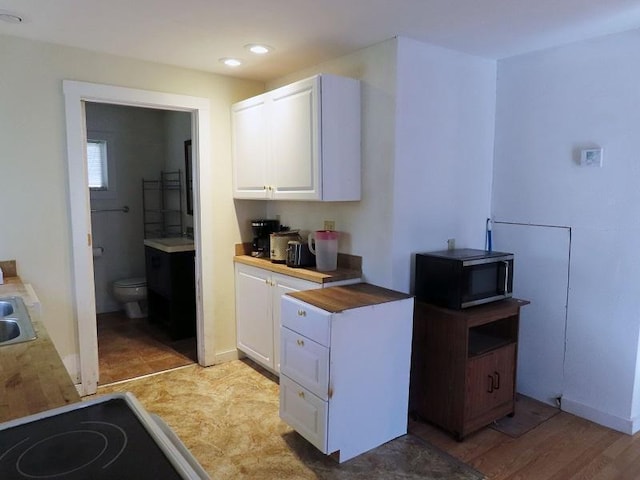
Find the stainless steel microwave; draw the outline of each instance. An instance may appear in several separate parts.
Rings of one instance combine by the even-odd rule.
[[[415,277],[414,292],[417,300],[453,309],[462,309],[512,297],[513,281],[514,254],[510,253],[469,249],[454,249],[434,252],[417,253],[415,257]]]

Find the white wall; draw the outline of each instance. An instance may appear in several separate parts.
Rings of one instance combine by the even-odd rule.
[[[447,239],[454,238],[458,248],[484,248],[485,223],[490,214],[495,105],[496,62],[464,54],[405,38],[399,38],[398,42],[395,167],[393,181],[393,222],[387,227],[394,237],[393,249],[389,258],[393,265],[392,288],[407,292],[412,284],[414,253],[447,248]]]
[[[498,63],[496,142],[493,207],[496,219],[511,222],[566,226],[571,228],[571,245],[563,408],[622,431],[636,431],[640,405],[637,393],[638,371],[640,259],[637,246],[640,228],[637,212],[640,204],[640,163],[638,159],[640,114],[640,90],[637,85],[640,74],[640,35],[633,31],[503,60]],[[580,167],[577,160],[579,149],[596,145],[604,148],[604,166],[599,168]]]
[[[214,291],[203,293],[212,297],[210,310],[204,312],[206,322],[216,317],[214,350],[222,354],[235,350],[233,263],[234,244],[240,241],[240,233],[235,221],[236,215],[249,216],[251,207],[233,204],[231,189],[230,119],[229,110],[231,103],[263,91],[263,85],[190,70],[139,61],[0,35],[0,63],[3,67],[0,93],[0,203],[12,206],[3,210],[5,224],[17,227],[4,230],[0,238],[0,259],[17,259],[18,271],[22,278],[33,285],[42,303],[44,321],[57,349],[73,377],[77,379],[78,357],[77,329],[73,311],[73,301],[68,181],[65,136],[65,119],[62,80],[69,79],[209,98],[211,102],[212,156],[201,160],[212,164],[213,177],[203,179],[202,201],[215,213],[215,220],[203,226],[209,238],[216,238],[216,245],[208,246],[205,262],[219,280]]]

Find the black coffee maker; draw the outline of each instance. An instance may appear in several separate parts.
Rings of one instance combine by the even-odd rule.
[[[253,234],[252,250],[251,255],[255,257],[261,257],[270,258],[270,234],[280,230],[280,224],[279,220],[261,219],[251,221],[251,226]]]

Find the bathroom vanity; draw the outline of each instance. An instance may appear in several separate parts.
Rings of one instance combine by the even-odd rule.
[[[145,239],[145,253],[148,303],[148,315],[149,321],[160,324],[166,328],[170,336],[174,340],[194,336],[196,332],[196,301],[195,278],[195,249],[193,240],[181,237],[174,238]]]

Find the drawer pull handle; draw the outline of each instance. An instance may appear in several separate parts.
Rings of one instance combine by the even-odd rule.
[[[299,309],[297,312],[298,316],[300,316],[305,317],[306,315],[306,311],[302,309]]]
[[[298,394],[298,395],[300,398],[304,398],[305,396],[304,392],[303,391],[299,391]]]
[[[296,342],[298,346],[299,346],[303,347],[304,345],[304,341],[300,339],[299,338]]]

